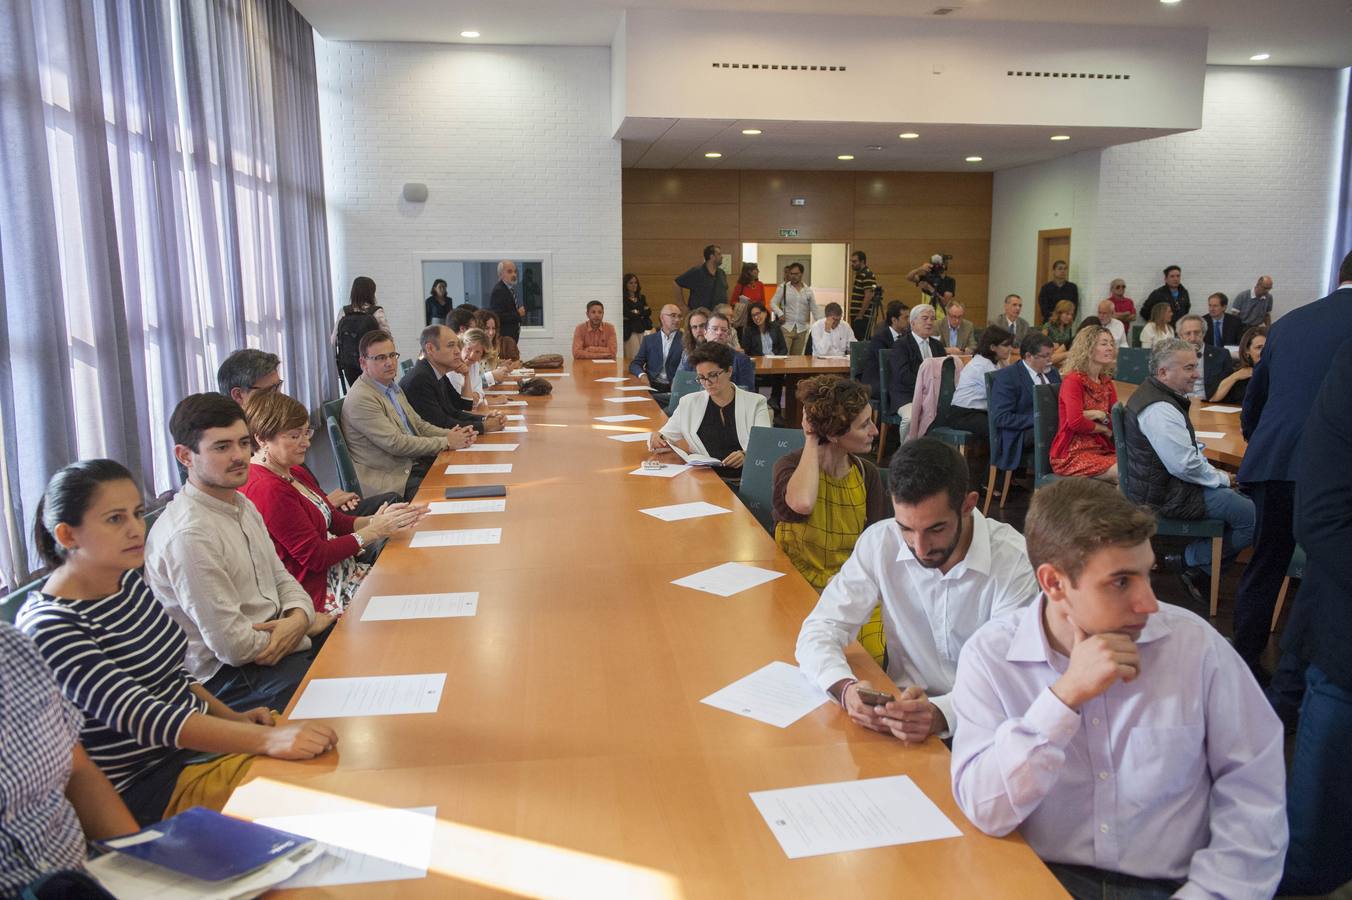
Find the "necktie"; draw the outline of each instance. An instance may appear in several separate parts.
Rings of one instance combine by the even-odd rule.
[[[385,388],[385,393],[397,412],[403,424],[405,431],[409,434],[415,434],[411,424],[399,401],[393,386]]]
[[[1221,322],[1213,320],[1213,329],[1215,340],[1215,344],[1218,348],[1223,346],[1222,341],[1222,331]]]
[[[1049,383],[1044,373],[1038,373],[1039,383],[1043,385],[1047,385]]]

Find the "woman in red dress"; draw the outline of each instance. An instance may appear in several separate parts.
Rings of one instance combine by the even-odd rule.
[[[1059,396],[1059,428],[1050,449],[1051,468],[1057,475],[1091,477],[1115,483],[1118,479],[1115,448],[1111,428],[1110,410],[1117,400],[1113,374],[1117,351],[1115,339],[1106,328],[1096,325],[1081,329],[1074,339],[1063,369],[1063,378]]]

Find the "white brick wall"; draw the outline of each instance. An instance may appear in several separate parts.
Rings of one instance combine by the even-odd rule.
[[[564,351],[589,299],[606,301],[608,318],[618,322],[621,255],[620,149],[610,132],[609,48],[551,47],[477,47],[415,43],[355,43],[326,41],[315,35],[324,165],[336,307],[344,303],[353,276],[364,274],[374,278],[401,352],[416,353],[416,338],[423,325],[423,292],[418,259],[435,252],[546,251],[553,252],[553,296],[546,295],[546,337],[523,336],[523,353]],[[430,194],[426,204],[408,204],[400,198],[403,183],[425,182]]]
[[[1337,192],[1335,161],[1339,145],[1336,131],[1346,76],[1336,70],[1214,66],[1207,69],[1202,128],[1196,131],[1076,154],[1063,160],[996,173],[993,216],[991,302],[997,306],[1007,280],[1031,271],[1037,228],[1063,227],[1072,218],[1072,277],[1080,286],[1084,307],[1106,295],[1108,282],[1117,275],[1128,281],[1128,294],[1140,303],[1161,282],[1164,265],[1180,264],[1196,309],[1204,311],[1206,294],[1219,290],[1233,297],[1263,273],[1274,276],[1277,314],[1326,294],[1331,265],[1329,235]],[[1097,156],[1097,195],[1091,199],[1070,188]]]

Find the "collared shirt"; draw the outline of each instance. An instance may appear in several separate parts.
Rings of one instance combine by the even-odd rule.
[[[875,275],[868,266],[862,266],[853,276],[851,291],[851,308],[856,314],[860,314],[864,311],[862,306],[866,292],[873,289],[876,293],[877,283]],[[878,299],[875,292],[874,301]]]
[[[817,317],[815,305],[815,295],[813,289],[805,284],[798,288],[787,281],[776,294],[771,303],[772,309],[783,316],[782,328],[795,332],[806,330]]]
[[[1124,324],[1116,318],[1112,318],[1107,325],[1103,325],[1102,320],[1098,321],[1101,326],[1109,330],[1119,347],[1125,347],[1129,346],[1126,335],[1126,330]]]
[[[984,356],[975,355],[962,369],[951,401],[952,405],[968,409],[985,410],[989,407],[985,381],[985,374],[996,369],[996,365]]]
[[[965,557],[946,574],[918,563],[902,537],[899,524],[891,519],[873,524],[861,534],[849,559],[824,589],[818,603],[803,625],[797,641],[796,658],[806,675],[824,689],[853,674],[843,653],[882,598],[882,616],[888,652],[887,674],[898,686],[919,685],[951,724],[953,720],[950,699],[962,646],[987,620],[1030,602],[1039,593],[1033,569],[1027,558],[1024,538],[1011,526],[985,518],[979,511],[971,512],[972,541]]]
[[[822,318],[813,323],[810,330],[813,347],[813,355],[817,357],[838,356],[848,356],[850,343],[853,338],[853,334],[843,321],[837,324],[836,328],[828,332],[826,328],[826,319]]]
[[[1139,676],[1129,683],[1119,681],[1075,712],[1050,689],[1067,667],[1068,659],[1050,647],[1043,624],[1042,599],[1017,614],[990,623],[967,642],[951,701],[956,717],[952,762],[953,794],[966,816],[985,833],[1000,836],[1017,829],[1044,861],[1096,867],[1139,877],[1189,881],[1174,897],[1243,900],[1273,897],[1282,872],[1287,840],[1282,726],[1240,657],[1210,624],[1180,607],[1161,604],[1136,641],[1141,661]]]
[[[308,594],[283,566],[260,514],[250,500],[236,493],[228,503],[211,496],[189,483],[172,499],[146,538],[145,579],[156,597],[189,638],[185,666],[196,681],[207,682],[223,665],[242,666],[250,662],[269,644],[269,633],[252,629],[255,624],[279,619],[292,609],[301,609],[310,623],[316,611]],[[293,652],[309,650],[311,640],[304,636]]]
[[[679,332],[674,330],[670,334],[663,331],[658,332],[661,340],[662,352],[661,357],[656,363],[657,380],[665,383],[669,380],[666,377],[666,365],[673,342],[677,339]],[[650,374],[650,381],[653,380]]]
[[[1272,310],[1274,299],[1270,291],[1261,297],[1255,296],[1251,290],[1246,290],[1239,293],[1230,304],[1230,309],[1239,316],[1241,321],[1246,328],[1261,325]]]
[[[1228,476],[1209,463],[1202,454],[1203,445],[1193,443],[1182,412],[1170,403],[1159,402],[1148,405],[1138,416],[1139,427],[1170,474],[1179,480],[1207,487],[1230,487]]]
[[[1043,385],[1050,384],[1050,380],[1046,376],[1045,371],[1042,373],[1035,372],[1032,368],[1026,361],[1022,360],[1019,362],[1024,368],[1034,385]]]
[[[1206,364],[1205,353],[1200,350],[1198,351],[1197,370],[1196,375],[1191,389],[1184,395],[1190,398],[1207,399],[1205,389],[1205,366]]]
[[[725,302],[728,295],[726,274],[721,268],[717,268],[710,274],[706,264],[699,264],[691,268],[675,279],[676,284],[690,291],[687,307],[692,310],[701,307],[711,310],[716,306]]]
[[[947,347],[958,347],[958,336],[961,325],[961,323],[957,326],[953,326],[952,324],[948,324],[947,326],[949,337]]]
[[[1206,321],[1208,333],[1212,338],[1212,343],[1219,348],[1224,346],[1223,339],[1224,326],[1226,313],[1223,312],[1219,318],[1207,317]]]
[[[1008,331],[1017,338],[1017,327],[1023,321],[1021,317],[1013,320],[1006,319],[1001,321],[1001,327]],[[1023,324],[1027,327],[1026,323]]]
[[[760,332],[761,351],[763,355],[774,355],[773,338],[773,334],[768,330]]]
[[[411,434],[416,434],[414,429],[400,402],[401,389],[396,382],[388,385],[381,385],[381,389],[395,409],[403,423],[406,433]]]
[[[581,323],[575,328],[572,344],[572,351],[574,358],[609,358],[616,356],[617,346],[616,332],[613,326],[606,321],[594,326],[589,320]]]
[[[75,810],[64,794],[72,771],[72,754],[79,735],[82,715],[60,692],[53,675],[32,643],[9,624],[0,623],[0,896],[17,895],[24,885],[46,873],[62,869],[83,869],[86,856],[84,836]]]
[[[919,349],[922,359],[929,359],[933,358],[933,353],[929,343],[929,338],[924,338],[920,336],[913,331],[911,334]]]

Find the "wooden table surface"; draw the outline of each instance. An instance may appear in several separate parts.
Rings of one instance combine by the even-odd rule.
[[[845,357],[820,358],[811,356],[800,355],[781,358],[767,358],[763,356],[751,356],[757,374],[764,375],[783,374],[796,375],[849,374],[849,359]]]
[[[1190,418],[1195,430],[1199,432],[1217,432],[1225,435],[1220,438],[1198,437],[1199,442],[1204,445],[1204,456],[1214,463],[1218,463],[1229,469],[1237,470],[1243,459],[1247,444],[1241,433],[1239,406],[1193,399],[1191,403]],[[1135,391],[1137,385],[1117,380],[1115,384],[1119,401],[1125,404]],[[1235,412],[1204,411],[1203,407],[1218,407],[1235,408]]]
[[[309,896],[364,897],[526,896],[643,897],[1061,897],[1061,887],[1019,837],[987,838],[968,823],[951,797],[948,750],[936,739],[912,748],[853,725],[829,703],[784,730],[710,707],[699,700],[775,659],[792,662],[797,632],[817,596],[757,522],[713,472],[691,471],[670,479],[629,476],[648,454],[643,444],[607,440],[607,435],[658,428],[664,417],[652,403],[609,403],[604,397],[630,396],[594,379],[620,373],[619,365],[577,362],[550,397],[528,399],[525,434],[488,435],[483,443],[521,443],[517,452],[443,454],[418,493],[421,501],[439,499],[448,484],[507,483],[507,512],[430,516],[419,529],[502,527],[501,545],[412,550],[405,539],[392,539],[306,678],[447,672],[437,713],[328,720],[341,736],[338,750],[306,763],[259,759],[226,811],[249,818],[351,809],[436,806],[432,863],[427,878],[293,892]],[[788,860],[748,796],[752,791],[907,774],[963,832],[962,838]],[[479,591],[476,617],[381,622],[359,621],[373,594]],[[726,599],[676,586],[672,580],[733,559],[784,572],[786,576]],[[706,499],[732,513],[665,524],[640,508]],[[512,462],[509,475],[446,476],[443,469],[452,455],[456,463]],[[852,644],[848,658],[858,676],[886,679],[866,653]],[[643,414],[649,421],[606,425],[594,416]]]

